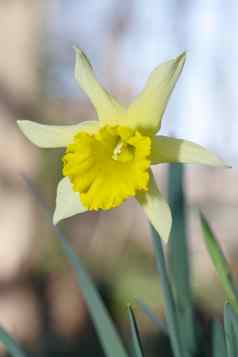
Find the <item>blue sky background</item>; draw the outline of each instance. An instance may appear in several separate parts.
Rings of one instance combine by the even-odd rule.
[[[213,149],[233,165],[238,160],[238,146],[236,142],[238,135],[238,93],[237,89],[238,77],[238,2],[234,0],[228,2],[216,0],[181,1],[169,0],[143,0],[123,2],[116,0],[85,1],[71,0],[60,0],[52,3],[48,24],[49,42],[48,54],[51,58],[49,69],[49,95],[73,97],[82,95],[73,77],[74,55],[71,47],[76,44],[85,50],[92,62],[101,81],[121,99],[128,102],[118,90],[118,86],[130,89],[129,100],[142,88],[150,72],[160,63],[175,56],[180,52],[186,50],[188,54],[185,67],[164,117],[162,132],[193,140]]]

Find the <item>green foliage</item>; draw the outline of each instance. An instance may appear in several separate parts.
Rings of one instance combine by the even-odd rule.
[[[17,342],[1,327],[0,328],[0,340],[5,346],[8,352],[14,357],[26,357],[26,355],[23,351],[19,346]]]
[[[156,263],[157,269],[160,275],[160,281],[164,296],[165,309],[166,313],[166,318],[172,347],[175,357],[181,357],[185,356],[182,345],[181,336],[179,328],[178,317],[176,311],[176,307],[171,285],[169,279],[164,256],[161,240],[158,234],[151,225],[151,235],[153,240],[155,253]]]
[[[212,356],[215,357],[225,357],[227,356],[226,349],[225,340],[224,331],[221,325],[221,323],[216,320],[213,322],[212,337],[212,352],[213,352]]]
[[[134,312],[131,306],[128,306],[128,312],[129,318],[132,334],[132,339],[133,353],[135,357],[144,357],[144,354],[141,339],[138,327],[134,313]]]
[[[169,270],[167,267],[161,239],[155,229],[151,226],[151,236],[153,244],[157,270],[159,274],[159,281],[164,299],[166,325],[138,298],[137,303],[149,319],[153,322],[159,331],[169,336],[174,357],[238,357],[238,298],[237,289],[232,278],[229,266],[214,234],[205,217],[201,214],[201,223],[205,243],[226,294],[228,302],[224,308],[224,328],[218,320],[213,320],[209,335],[205,331],[201,321],[196,317],[197,313],[192,294],[190,282],[191,272],[189,261],[188,236],[186,230],[186,207],[183,189],[183,166],[176,165],[169,168],[169,199],[173,216],[173,226],[169,248]],[[67,240],[59,229],[55,228],[65,254],[75,270],[78,282],[105,353],[105,357],[129,357],[97,290],[86,269],[81,259],[77,256]],[[128,306],[128,314],[131,334],[132,356],[137,357],[145,357],[142,342],[134,312],[131,306]],[[14,357],[26,357],[18,346],[14,339],[7,334],[5,330],[0,329],[0,341],[5,344],[8,351]],[[32,184],[30,189],[39,200]]]
[[[168,183],[168,195],[169,203],[172,212],[173,222],[171,234],[169,242],[169,265],[175,293],[178,318],[179,330],[183,332],[181,337],[184,348],[193,353],[196,348],[194,319],[193,314],[193,306],[192,291],[190,281],[190,275],[189,252],[187,232],[186,206],[186,202],[183,188],[184,166],[179,164],[174,164],[169,166]]]
[[[204,241],[205,241],[207,249],[213,262],[215,268],[218,274],[220,280],[226,293],[228,301],[230,302],[238,314],[238,296],[237,289],[234,284],[230,270],[226,259],[215,236],[208,223],[205,217],[201,214],[200,216],[202,225]]]
[[[107,357],[129,357],[118,335],[111,319],[94,285],[94,284],[80,259],[74,252],[72,248],[61,232],[58,229],[58,235],[61,240],[64,251],[70,262],[73,266],[75,270],[80,287],[83,294],[90,313],[99,337],[101,341],[104,350]]]
[[[234,357],[238,356],[238,317],[232,306],[229,304],[225,304],[224,311],[224,317],[225,335],[227,350],[227,356],[230,357]]]

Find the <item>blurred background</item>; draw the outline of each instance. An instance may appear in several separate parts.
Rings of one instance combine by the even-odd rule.
[[[39,150],[25,139],[16,125],[16,119],[25,119],[54,124],[69,124],[96,118],[94,110],[74,79],[74,54],[72,46],[76,44],[84,50],[91,60],[101,82],[126,106],[143,87],[150,72],[160,63],[186,50],[188,55],[185,67],[164,115],[161,133],[192,140],[211,149],[232,166],[231,170],[186,166],[184,190],[186,194],[190,255],[193,270],[192,281],[195,299],[200,309],[206,312],[205,317],[221,312],[224,296],[202,242],[200,228],[197,217],[197,209],[201,208],[212,224],[232,265],[234,271],[238,271],[237,217],[238,199],[237,173],[238,150],[237,142],[238,132],[238,92],[236,88],[238,81],[238,1],[231,0],[227,3],[217,0],[206,1],[170,0],[133,1],[105,0],[98,1],[60,0],[41,1],[33,0],[9,0],[0,2],[1,44],[0,67],[0,191],[1,203],[0,228],[0,323],[30,350],[41,355],[72,355],[100,353],[89,317],[72,272],[52,231],[47,215],[34,198],[22,178],[23,174],[35,182],[48,205],[54,208],[56,185],[61,177],[61,162],[62,150]],[[139,297],[163,317],[163,312],[147,222],[143,212],[134,200],[129,200],[119,208],[104,213],[88,213],[68,219],[63,226],[76,250],[86,261],[115,320],[125,337],[128,327],[125,305]],[[167,195],[167,165],[162,165],[155,170],[162,192]],[[142,333],[149,338],[155,333],[156,329],[138,310]]]

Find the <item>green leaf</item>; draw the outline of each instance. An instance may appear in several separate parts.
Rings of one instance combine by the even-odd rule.
[[[13,337],[11,337],[1,326],[0,328],[0,340],[4,345],[9,353],[14,357],[25,357],[27,356],[21,349],[18,344]]]
[[[60,234],[60,238],[63,246],[64,251],[70,262],[73,266],[76,272],[79,284],[89,310],[96,329],[99,337],[101,341],[104,351],[107,357],[128,357],[111,319],[96,289],[88,273],[84,267],[82,262],[80,258],[75,254],[72,248],[62,234]]]
[[[168,188],[168,200],[172,212],[173,222],[169,243],[169,266],[175,292],[179,329],[183,331],[182,336],[183,343],[185,348],[192,353],[196,350],[195,332],[195,327],[193,313],[193,306],[192,291],[190,281],[190,272],[189,255],[187,231],[186,206],[186,202],[183,188],[184,168],[183,164],[175,164],[169,165]]]
[[[140,335],[138,327],[133,310],[129,305],[128,308],[128,312],[131,328],[132,335],[132,339],[134,355],[136,357],[144,357],[143,349]]]
[[[213,323],[212,336],[212,356],[215,357],[226,357],[227,355],[225,341],[224,331],[219,321],[215,320]]]
[[[226,303],[224,309],[224,319],[225,335],[227,350],[228,357],[237,357],[238,355],[238,319],[237,315],[234,311],[232,306],[228,303]]]
[[[228,301],[231,303],[237,313],[238,313],[238,297],[237,290],[233,282],[232,276],[226,258],[225,258],[218,242],[205,217],[201,213],[200,216],[202,227],[204,240],[208,251],[212,260],[219,277],[227,296]]]
[[[79,257],[75,254],[73,249],[68,242],[58,225],[54,226],[52,223],[52,214],[39,192],[37,188],[28,177],[22,175],[22,177],[30,191],[47,214],[51,226],[56,233],[59,240],[61,241],[63,248],[65,254],[68,258],[75,270],[80,287],[95,327],[103,347],[105,353],[107,357],[129,357],[122,343],[110,317],[94,284]]]
[[[158,271],[160,275],[160,281],[162,290],[164,295],[164,299],[166,318],[168,330],[170,336],[171,344],[175,357],[187,357],[188,355],[183,349],[179,327],[177,316],[175,303],[170,282],[169,279],[164,256],[161,240],[158,234],[151,225],[151,234],[154,245],[156,264]]]

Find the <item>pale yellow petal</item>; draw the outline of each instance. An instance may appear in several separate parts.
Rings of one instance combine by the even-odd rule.
[[[202,164],[214,166],[226,166],[224,162],[214,154],[208,150],[201,146],[190,141],[163,136],[154,136],[152,139],[152,156],[151,160],[152,164],[165,163],[177,163]]]
[[[53,222],[55,225],[60,221],[64,219],[75,215],[81,213],[86,212],[87,210],[82,204],[80,201],[80,195],[72,190],[72,186],[70,181],[68,177],[64,177],[59,183],[57,189],[56,206],[53,218]]]
[[[34,144],[39,147],[46,148],[50,148],[65,147],[72,142],[74,134],[81,131],[90,132],[94,132],[99,127],[99,123],[96,121],[86,121],[79,124],[73,125],[63,125],[65,126],[57,125],[46,125],[26,120],[18,120],[17,123],[19,127],[25,136]]]
[[[185,61],[185,52],[176,58],[160,65],[152,72],[143,91],[138,96],[130,106],[128,110],[128,121],[130,126],[135,127],[146,133],[151,134],[156,133],[160,129],[162,117],[167,105],[168,100],[183,68]]]
[[[99,118],[102,122],[103,125],[110,123],[114,124],[118,124],[118,120],[123,119],[125,116],[126,111],[103,87],[97,80],[91,64],[85,54],[80,49],[75,47],[76,55],[75,76],[81,87],[88,96],[93,104],[97,112]]]
[[[162,196],[158,188],[152,173],[152,171],[150,177],[149,190],[144,193],[139,193],[136,197],[138,201],[143,207],[152,225],[156,229],[160,236],[164,241],[168,241],[171,229],[172,223],[172,219],[171,212],[169,206],[166,201]]]

